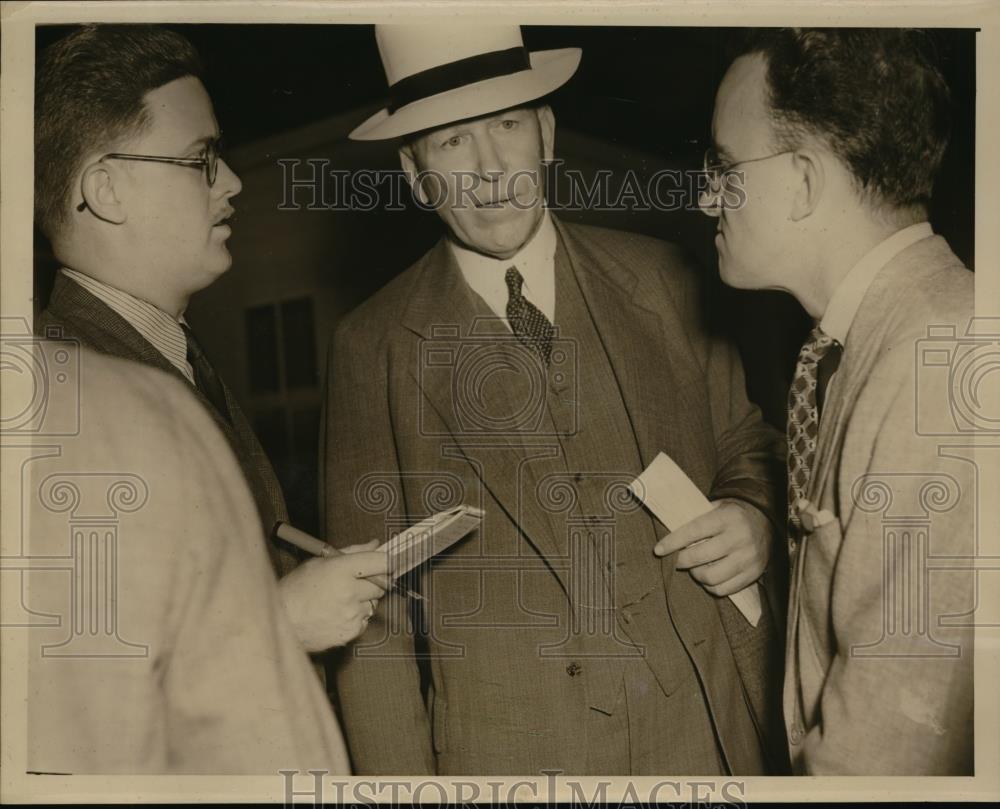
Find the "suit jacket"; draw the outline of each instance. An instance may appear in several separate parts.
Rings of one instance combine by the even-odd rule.
[[[349,316],[338,329],[330,353],[323,444],[326,532],[333,543],[389,534],[457,501],[481,506],[487,512],[482,528],[424,568],[419,580],[427,600],[416,606],[387,596],[363,638],[339,662],[336,672],[342,715],[355,769],[364,773],[528,773],[547,767],[583,773],[602,742],[589,736],[582,718],[590,710],[613,714],[608,668],[569,638],[560,646],[572,580],[564,564],[567,546],[538,495],[545,458],[553,453],[551,437],[532,433],[532,387],[513,392],[488,384],[490,372],[514,360],[495,353],[506,336],[474,334],[485,306],[468,288],[445,241]],[[733,350],[708,336],[699,318],[692,268],[671,245],[636,235],[556,222],[559,238],[611,364],[644,467],[662,450],[677,460],[707,494],[743,498],[774,516],[783,444],[746,399],[742,370]],[[677,700],[706,700],[730,772],[767,772],[764,747],[785,745],[770,735],[779,709],[767,690],[781,678],[766,666],[773,636],[751,630],[726,599],[715,599],[651,550],[619,539],[616,607],[623,639],[642,647],[659,689],[671,695],[681,682],[679,654],[693,660],[702,690]],[[518,430],[478,419],[497,398],[525,396],[528,403]],[[667,621],[673,621],[683,649],[671,651],[665,642]],[[609,449],[609,436],[591,435],[590,455]],[[652,609],[655,590],[666,591],[669,608]],[[674,744],[683,745],[683,730],[677,729]]]
[[[102,353],[138,362],[164,371],[185,384],[211,414],[216,424],[226,437],[235,453],[254,498],[265,535],[271,537],[275,522],[289,519],[280,485],[271,464],[231,391],[223,382],[229,419],[224,418],[198,389],[150,343],[121,316],[73,280],[59,272],[48,305],[36,322],[36,333],[45,336],[51,332],[61,337],[79,340],[81,344]],[[294,567],[298,559],[297,554],[278,540],[269,540],[269,555],[279,578]]]
[[[26,604],[39,617],[28,634],[27,767],[36,772],[84,774],[250,774],[275,777],[280,768],[348,773],[346,748],[324,692],[283,613],[252,498],[229,445],[187,387],[159,371],[83,349],[66,365],[71,378],[51,387],[45,416],[60,424],[76,415],[80,426],[77,435],[42,438],[25,470],[24,501],[31,518],[26,550],[46,567],[32,572]]]
[[[792,761],[797,771],[812,774],[952,775],[972,773],[972,611],[974,607],[974,574],[933,560],[975,556],[973,466],[958,447],[961,428],[956,427],[949,368],[960,370],[961,345],[973,311],[973,277],[937,235],[906,248],[875,276],[850,328],[839,369],[831,381],[819,428],[816,463],[806,499],[834,517],[792,546],[794,561],[789,611],[784,705]],[[951,329],[951,337],[928,339],[928,328]]]

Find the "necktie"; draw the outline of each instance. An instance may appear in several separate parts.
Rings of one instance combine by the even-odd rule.
[[[790,531],[801,531],[801,523],[796,506],[797,501],[805,495],[815,459],[819,420],[817,397],[818,368],[821,362],[838,344],[817,326],[812,331],[800,351],[788,399],[787,439],[788,443],[788,517]]]
[[[190,328],[184,323],[180,323],[185,334],[187,347],[187,358],[193,369],[196,386],[209,401],[221,417],[231,424],[231,420],[224,390],[221,380],[208,360]]]
[[[522,295],[523,278],[516,268],[512,266],[506,271],[505,279],[509,294],[506,310],[507,317],[513,332],[520,342],[535,351],[547,365],[551,356],[554,327],[542,312]]]

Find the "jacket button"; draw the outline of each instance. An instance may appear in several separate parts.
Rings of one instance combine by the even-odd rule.
[[[795,724],[791,729],[790,738],[790,742],[794,745],[800,744],[803,738],[803,731],[799,725]]]
[[[575,677],[582,672],[582,667],[578,663],[574,662],[567,666],[566,670],[567,674],[571,677]]]

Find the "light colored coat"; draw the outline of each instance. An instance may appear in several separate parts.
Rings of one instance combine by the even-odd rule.
[[[277,777],[277,770],[317,768],[340,774],[348,772],[347,752],[325,693],[283,612],[253,500],[229,443],[188,387],[159,370],[80,349],[78,375],[53,385],[46,415],[61,424],[78,412],[80,428],[78,435],[39,439],[42,451],[26,468],[30,528],[27,545],[31,556],[47,569],[30,572],[27,606],[37,615],[58,617],[30,629],[28,695],[28,768],[35,772],[84,774],[253,774]]]
[[[82,345],[108,355],[134,361],[161,370],[181,382],[204,406],[227,439],[235,454],[256,502],[264,534],[269,537],[268,551],[276,573],[280,578],[296,566],[301,557],[288,545],[272,537],[272,531],[277,521],[288,521],[288,515],[280,484],[270,462],[233,394],[221,379],[228,410],[227,415],[220,414],[199,389],[195,386],[162,354],[120,315],[72,279],[59,272],[47,307],[36,321],[35,332],[44,336],[50,332],[79,341]]]
[[[956,340],[935,341],[936,356],[922,351],[930,326],[951,327],[964,338],[973,310],[973,278],[939,236],[921,240],[900,253],[875,277],[851,325],[840,366],[831,383],[821,417],[815,469],[806,499],[836,517],[805,536],[800,547],[793,547],[784,705],[793,769],[808,774],[952,775],[972,773],[973,659],[971,612],[974,602],[974,574],[954,569],[976,553],[974,468],[945,445],[971,443],[955,426],[949,407],[948,358],[941,367],[941,348],[960,356]]]

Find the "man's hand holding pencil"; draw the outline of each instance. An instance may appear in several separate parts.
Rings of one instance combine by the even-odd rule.
[[[469,534],[483,519],[482,509],[463,505],[431,516],[395,536],[381,548],[375,539],[369,543],[338,549],[284,522],[278,522],[273,529],[274,535],[317,557],[303,564],[280,580],[279,586],[287,613],[303,646],[311,653],[347,643],[363,632],[376,609],[378,601],[390,587],[402,596],[423,600],[423,596],[404,587],[397,577],[427,560]]]
[[[316,550],[308,549],[318,557],[307,561],[279,580],[279,589],[286,612],[303,647],[309,652],[320,652],[332,647],[345,645],[362,633],[375,611],[379,599],[384,595],[387,583],[388,555],[383,551],[376,551],[378,541],[336,549],[310,537],[318,544]],[[277,535],[282,536],[291,526],[284,525]],[[303,547],[300,536],[292,543]]]

